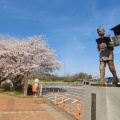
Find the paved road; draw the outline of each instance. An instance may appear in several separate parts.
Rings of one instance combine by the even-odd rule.
[[[58,99],[58,104],[61,104],[62,100],[62,97],[64,97],[64,101],[67,103],[76,103],[80,97],[80,101],[83,102],[84,94],[84,90],[85,92],[84,86],[74,85],[56,85],[48,84],[50,85],[46,84],[43,84],[43,89],[42,96],[48,100],[52,102],[54,101],[56,95],[57,101]]]
[[[83,105],[83,99],[84,101],[83,97],[84,99],[85,86],[75,85],[63,85],[59,84],[58,86],[58,84],[54,85],[50,84],[43,84],[42,87],[43,85],[43,89],[42,96],[49,101],[50,101],[50,103],[54,104],[55,97],[57,100],[57,106],[58,108],[62,108],[62,98],[64,98],[65,105],[64,110],[66,112],[71,115],[75,118],[76,118],[80,120],[82,120],[83,108],[84,110]],[[79,118],[77,117],[79,116],[75,116],[78,114],[78,111],[76,110],[80,109],[80,114]]]

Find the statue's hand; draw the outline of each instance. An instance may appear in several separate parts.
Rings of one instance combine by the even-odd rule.
[[[109,42],[109,47],[114,47],[114,42],[112,41],[113,42]]]
[[[102,49],[98,50],[101,52],[104,50]]]

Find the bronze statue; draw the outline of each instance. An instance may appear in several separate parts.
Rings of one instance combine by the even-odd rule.
[[[99,65],[100,73],[100,83],[103,84],[104,84],[105,71],[106,63],[108,64],[109,68],[109,69],[114,77],[114,81],[113,84],[117,84],[119,82],[116,72],[114,64],[114,57],[113,59],[114,55],[113,53],[114,49],[114,43],[110,36],[106,36],[105,33],[105,32],[104,28],[100,27],[98,27],[97,30],[97,32],[100,37],[101,38],[96,39],[97,44],[98,46],[97,45],[98,50],[100,53],[100,67]]]

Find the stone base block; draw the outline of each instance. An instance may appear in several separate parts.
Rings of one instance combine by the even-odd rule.
[[[85,86],[84,102],[83,119],[84,120],[120,120],[120,87],[114,87],[112,86],[113,87],[108,86],[110,87],[92,86]]]

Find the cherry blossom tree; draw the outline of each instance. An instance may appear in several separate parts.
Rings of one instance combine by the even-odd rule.
[[[27,38],[21,40],[7,36],[0,36],[0,79],[3,81],[7,79],[11,79],[15,88],[16,85],[14,84],[18,81],[22,80],[22,78],[25,74],[29,74],[33,71],[36,71],[41,73],[52,72],[55,70],[60,68],[61,67],[61,63],[59,61],[55,60],[55,51],[49,48],[51,47],[47,44],[46,43],[46,39],[44,35],[40,35],[40,36],[27,37]],[[19,83],[21,83],[20,81]]]

